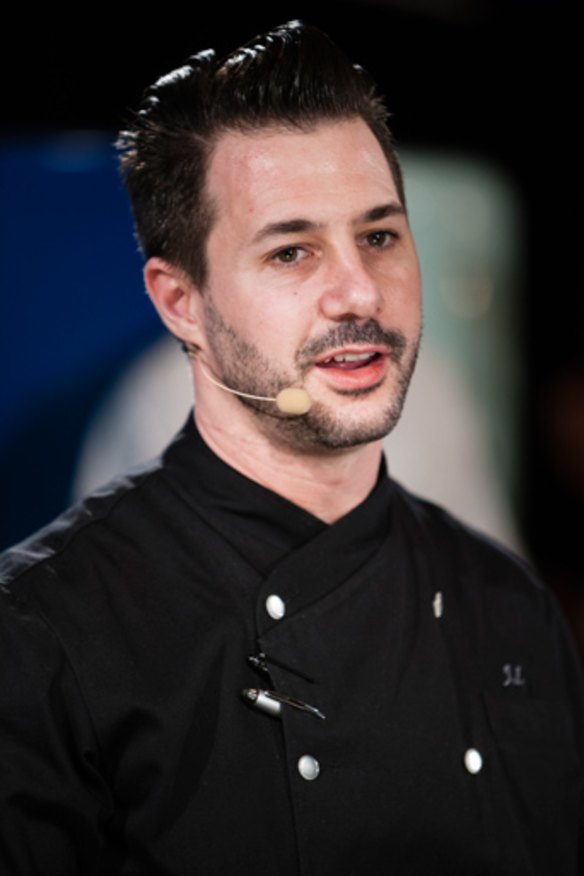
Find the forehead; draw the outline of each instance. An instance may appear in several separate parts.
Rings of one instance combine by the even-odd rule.
[[[327,212],[336,213],[344,205],[349,209],[369,209],[379,198],[399,202],[399,196],[386,158],[376,138],[361,118],[331,122],[324,122],[306,130],[267,127],[251,132],[228,131],[221,136],[214,150],[209,164],[206,188],[219,221],[227,216],[251,224],[267,218],[265,214],[280,214],[304,212],[319,213],[308,218],[327,221]]]

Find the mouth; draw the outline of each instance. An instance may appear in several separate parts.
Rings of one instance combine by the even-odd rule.
[[[336,354],[330,357],[321,360],[315,363],[317,367],[326,369],[330,368],[339,369],[345,371],[361,369],[382,358],[382,353],[375,351],[370,351],[366,352],[356,353],[349,352]]]
[[[340,350],[324,356],[314,363],[316,369],[325,375],[326,382],[332,389],[342,394],[370,392],[383,382],[387,372],[387,366],[391,353],[385,348],[370,348],[368,349],[348,349]]]

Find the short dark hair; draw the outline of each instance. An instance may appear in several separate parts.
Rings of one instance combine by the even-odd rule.
[[[212,49],[191,57],[186,65],[158,79],[144,94],[142,104],[131,125],[119,135],[120,165],[131,200],[138,240],[145,257],[159,256],[186,272],[197,286],[203,287],[206,279],[206,242],[214,220],[213,210],[205,191],[206,173],[212,151],[220,135],[228,130],[251,131],[270,125],[309,130],[320,121],[362,118],[376,137],[386,157],[400,198],[405,207],[401,169],[387,122],[388,114],[370,78],[362,68],[352,64],[335,44],[317,28],[293,21],[272,30],[218,61]]]

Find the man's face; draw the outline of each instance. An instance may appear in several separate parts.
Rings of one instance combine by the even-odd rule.
[[[203,359],[224,384],[251,395],[271,396],[288,386],[304,386],[313,400],[311,411],[303,417],[286,418],[273,403],[234,399],[263,433],[298,448],[316,449],[348,447],[378,439],[389,432],[398,419],[416,357],[420,331],[420,289],[418,265],[414,245],[389,167],[377,141],[362,119],[321,124],[307,132],[268,127],[252,133],[227,132],[217,144],[208,169],[207,190],[217,216],[207,242],[208,280],[203,292]]]

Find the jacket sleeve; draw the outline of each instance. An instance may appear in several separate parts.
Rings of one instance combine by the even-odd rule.
[[[562,612],[560,608],[556,605],[556,633],[559,639],[568,695],[572,710],[576,745],[580,758],[580,799],[578,833],[578,855],[577,874],[584,874],[584,679],[582,663],[576,649]]]
[[[73,670],[60,643],[43,619],[17,600],[6,588],[0,586],[0,872],[9,876],[63,876],[98,873],[101,844],[101,825],[111,812],[110,794],[99,770],[99,750],[94,730]]]

